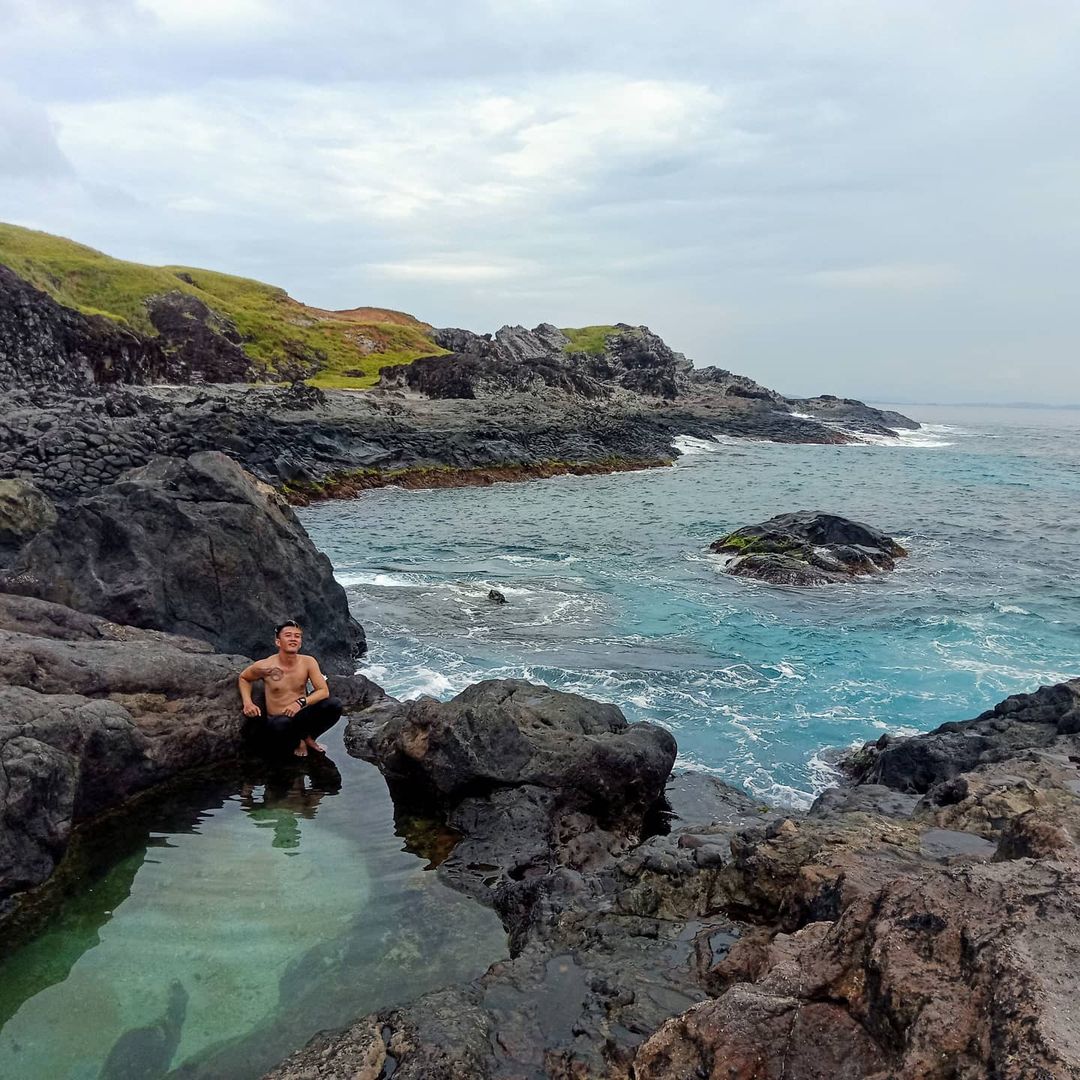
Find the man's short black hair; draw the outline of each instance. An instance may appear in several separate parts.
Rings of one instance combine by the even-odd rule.
[[[291,627],[302,631],[302,628],[299,623],[293,620],[286,620],[275,627],[275,637],[279,637],[283,629]]]

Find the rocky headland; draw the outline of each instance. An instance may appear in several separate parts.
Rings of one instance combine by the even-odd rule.
[[[716,367],[698,368],[646,327],[620,324],[579,329],[504,327],[493,335],[434,328],[402,313],[370,309],[330,312],[304,306],[269,286],[196,269],[135,267],[59,238],[0,225],[0,383],[7,401],[0,423],[0,476],[30,480],[52,499],[66,500],[89,494],[160,455],[182,457],[206,450],[221,450],[297,504],[325,497],[347,497],[377,485],[444,486],[667,465],[677,457],[676,436],[735,436],[784,442],[837,443],[857,441],[860,433],[892,435],[916,422],[843,398],[789,399],[749,378]]]

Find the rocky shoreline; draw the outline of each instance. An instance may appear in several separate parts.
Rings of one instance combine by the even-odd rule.
[[[377,763],[393,786],[406,775],[440,805],[465,837],[439,871],[447,882],[495,906],[510,933],[514,956],[474,982],[363,1018],[346,1031],[321,1036],[268,1075],[278,1080],[321,1078],[599,1077],[668,1080],[693,1076],[819,1078],[1073,1077],[1080,1073],[1080,1044],[1070,1020],[1080,948],[1080,864],[1073,839],[1080,821],[1080,757],[1075,736],[1080,680],[1008,699],[983,717],[909,739],[884,740],[852,757],[853,784],[825,792],[808,812],[776,811],[709,777],[687,775],[669,783],[666,822],[649,828],[640,814],[625,754],[608,763],[602,800],[594,799],[595,771],[545,765],[535,732],[575,755],[581,724],[607,709],[606,725],[649,744],[654,728],[623,723],[616,709],[522,683],[481,683],[450,702],[379,705],[349,723],[350,751]],[[959,733],[982,741],[980,759],[946,771],[921,799],[905,791],[926,785],[925,771],[900,765],[936,756]],[[508,775],[507,762],[522,737],[531,748]],[[645,765],[639,776],[653,790],[656,770]]]

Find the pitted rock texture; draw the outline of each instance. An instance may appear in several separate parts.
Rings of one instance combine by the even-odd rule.
[[[714,542],[709,551],[731,557],[725,572],[777,584],[805,586],[847,581],[855,577],[894,569],[896,559],[907,555],[906,550],[893,539],[874,527],[820,511],[802,511],[779,515],[759,524],[741,527]]]
[[[221,453],[194,453],[188,460],[161,458],[65,508],[55,526],[37,534],[20,553],[4,587],[128,624],[201,638],[222,650],[256,657],[272,651],[274,624],[295,618],[305,629],[305,647],[331,672],[351,672],[365,644],[362,628],[350,616],[344,591],[334,578],[329,559],[315,548],[287,503]]]

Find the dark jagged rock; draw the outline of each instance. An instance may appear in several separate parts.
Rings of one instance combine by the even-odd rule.
[[[874,1080],[997,1076],[1065,1080],[1080,1073],[1080,1043],[1068,1021],[1080,952],[1080,861],[1071,835],[1080,834],[1075,736],[1066,733],[1051,748],[979,767],[963,779],[979,797],[958,821],[937,819],[942,810],[880,786],[849,789],[819,799],[811,814],[772,814],[754,800],[706,777],[680,777],[670,783],[666,829],[634,845],[582,811],[560,814],[554,789],[510,783],[460,800],[450,818],[464,837],[439,874],[479,896],[487,886],[510,931],[514,957],[476,980],[364,1018],[344,1031],[321,1036],[270,1074],[277,1080],[335,1074],[412,1080],[493,1080],[507,1076],[671,1080],[692,1076]],[[1069,726],[1072,692],[1001,705],[998,712],[1028,716],[1028,723]],[[448,758],[470,770],[502,743],[466,723]],[[999,814],[982,832],[971,829],[981,810]],[[419,724],[409,741],[422,758],[426,727]],[[358,739],[370,749],[374,735],[356,725]]]
[[[39,386],[83,393],[96,384],[139,382],[165,377],[167,365],[165,356],[159,345],[100,316],[87,316],[61,305],[25,281],[7,267],[0,264],[0,387],[11,388]]]
[[[803,511],[776,516],[761,524],[742,527],[714,542],[709,551],[733,557],[725,569],[728,573],[778,584],[804,586],[846,581],[856,576],[891,570],[895,567],[895,560],[906,555],[905,549],[890,537],[873,527],[823,512]]]
[[[751,1080],[759,1078],[881,1080],[896,1077],[1001,1077],[1067,1080],[1080,1068],[1080,1042],[1068,1022],[1079,943],[1076,927],[1080,908],[1080,877],[1039,863],[969,866],[962,874],[936,873],[890,881],[875,894],[852,902],[836,921],[811,923],[792,936],[779,935],[770,942],[752,977],[664,1025],[636,1054],[633,1075],[640,1080],[666,1080],[699,1075]]]
[[[629,724],[617,707],[519,680],[494,680],[473,685],[445,704],[429,698],[383,706],[368,714],[364,729],[351,724],[345,738],[349,751],[374,762],[392,783],[419,785],[444,807],[452,807],[471,794],[485,795],[509,786],[536,787],[553,793],[561,806],[584,810],[604,821],[625,822],[632,831],[640,826],[641,817],[658,799],[675,758],[675,741],[667,730],[648,724]]]
[[[236,676],[250,661],[246,656],[218,654],[204,641],[126,625],[33,598],[0,592],[0,915],[10,909],[12,895],[47,881],[65,850],[73,827],[123,803],[129,796],[193,768],[210,765],[240,752],[246,745],[248,723],[240,710]],[[330,677],[334,692],[351,711],[386,698],[379,687],[359,675]]]
[[[1059,737],[1080,734],[1080,678],[1043,688],[1033,693],[1014,695],[972,720],[948,723],[926,734],[904,738],[884,735],[845,760],[844,766],[859,784],[879,784],[899,790],[923,794],[938,786],[937,799],[958,802],[967,794],[945,785],[960,774],[1034,750],[1052,749]]]
[[[499,590],[493,588],[488,591],[487,599],[492,602],[498,604],[505,604],[507,601],[505,595]]]
[[[533,330],[504,326],[492,338],[454,329],[435,332],[435,342],[452,350],[449,356],[440,356],[382,369],[380,383],[383,388],[404,387],[433,398],[473,398],[495,394],[556,391],[589,399],[604,398],[624,392],[670,400],[689,389],[692,363],[647,328],[617,324],[600,354],[572,350],[570,339],[551,324],[541,324]]]
[[[88,316],[60,304],[18,276],[10,268],[0,265],[0,386],[11,388],[32,386],[85,394],[103,386],[161,381],[190,382],[236,382],[252,378],[252,367],[237,329],[195,297],[179,291],[149,298],[146,311],[159,336],[150,337],[100,316]]]
[[[201,641],[128,627],[31,598],[0,594],[0,804],[3,808],[3,827],[0,831],[0,906],[14,893],[41,883],[50,875],[66,845],[73,825],[119,804],[133,793],[193,766],[209,763],[240,750],[244,721],[237,704],[236,674],[247,661],[245,657],[217,655]]]
[[[146,305],[149,318],[159,335],[158,343],[167,357],[170,379],[180,382],[212,382],[219,383],[253,381],[255,374],[250,360],[244,351],[242,336],[232,322],[211,309],[199,298],[178,290],[149,298]]]
[[[273,625],[281,619],[294,618],[306,629],[306,646],[330,672],[351,672],[364,646],[363,631],[349,614],[344,589],[334,580],[330,560],[316,549],[286,503],[266,487],[261,488],[235,462],[220,453],[207,452],[183,459],[161,458],[66,508],[54,526],[36,535],[21,552],[5,587],[128,624],[199,637],[226,651],[258,656],[272,649]]]
[[[787,403],[797,411],[856,432],[883,435],[895,435],[897,430],[917,430],[920,426],[917,422],[896,411],[877,409],[855,399],[837,397],[828,393],[812,398],[787,398]]]

